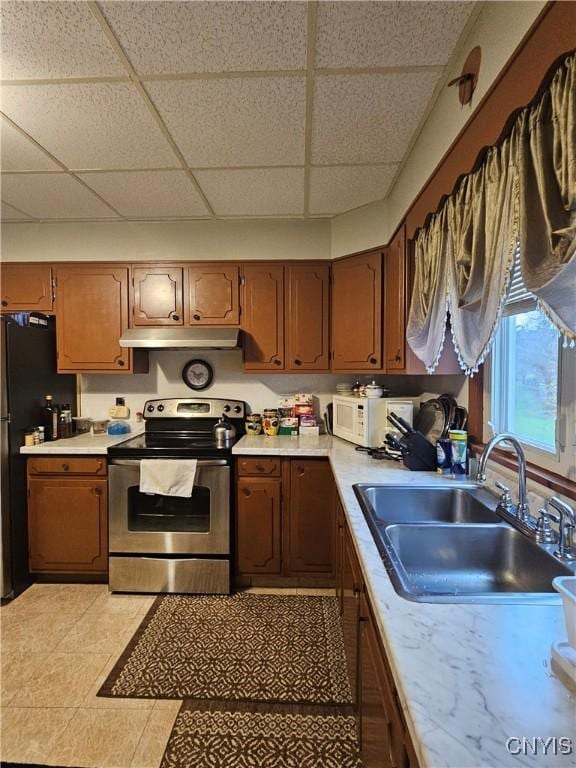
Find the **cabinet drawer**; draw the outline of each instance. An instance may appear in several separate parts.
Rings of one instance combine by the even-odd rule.
[[[107,466],[106,459],[97,457],[91,458],[77,458],[65,456],[55,457],[32,458],[28,459],[28,475],[76,475],[105,476],[107,473]]]
[[[238,459],[238,474],[241,476],[268,476],[279,477],[281,470],[281,459],[257,458]]]

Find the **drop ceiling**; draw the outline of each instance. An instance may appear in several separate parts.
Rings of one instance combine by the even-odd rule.
[[[330,217],[386,196],[443,82],[446,68],[473,11],[474,2],[257,2],[238,0],[218,2],[42,2],[4,0],[0,5],[2,218],[7,221],[52,220],[166,220],[280,217]]]

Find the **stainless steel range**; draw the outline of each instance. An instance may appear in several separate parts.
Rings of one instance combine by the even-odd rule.
[[[231,573],[231,515],[233,496],[231,448],[234,442],[244,434],[245,403],[236,400],[185,398],[148,401],[145,405],[145,433],[109,448],[109,553],[110,587],[111,591],[167,593],[229,593]],[[191,498],[140,492],[141,459],[197,459],[197,467]],[[222,448],[213,433],[214,425],[223,414],[231,420],[238,436]]]

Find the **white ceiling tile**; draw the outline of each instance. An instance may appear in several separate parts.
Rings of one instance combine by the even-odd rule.
[[[291,168],[287,169],[271,168],[250,170],[214,170],[198,171],[194,174],[217,215],[226,216],[303,214],[304,172],[303,168]]]
[[[2,78],[7,79],[37,79],[100,76],[122,76],[126,73],[104,35],[100,26],[90,11],[87,2],[41,2],[20,0],[16,2],[4,0],[0,5],[0,20],[1,24],[0,41],[2,52]]]
[[[318,68],[339,67],[378,67],[446,64],[474,7],[475,2],[449,2],[435,0],[430,2],[322,2],[318,3],[317,42],[315,63]]]
[[[154,167],[174,165],[177,159],[134,86],[122,83],[102,83],[7,86],[2,89],[3,112],[49,151],[71,169]]]
[[[35,218],[94,218],[107,217],[114,218],[115,214],[102,202],[79,182],[65,173],[59,174],[3,174],[2,179],[2,196],[5,202],[25,211]]]
[[[305,81],[303,77],[288,78],[259,77],[206,80],[185,80],[147,83],[147,89],[190,167],[241,165],[296,165],[304,162]]]
[[[438,72],[418,72],[418,73],[317,76],[315,82],[312,128],[312,162],[319,163],[395,162],[401,160],[428,104],[439,77]]]
[[[142,218],[166,217],[209,216],[209,212],[203,202],[201,197],[184,171],[134,171],[78,174],[84,181],[124,216]]]
[[[238,0],[231,2],[103,2],[101,7],[136,70],[143,74],[191,73],[285,69],[304,69],[306,65],[306,4],[299,2],[257,2]]]
[[[31,220],[29,216],[15,209],[11,206],[2,201],[1,208],[1,217],[2,221],[16,220],[15,221]]]
[[[59,166],[5,120],[0,120],[0,139],[1,143],[0,158],[0,168],[5,171],[10,170],[59,170]]]
[[[337,214],[382,198],[387,194],[391,182],[397,169],[396,164],[387,166],[344,166],[320,168],[316,167],[312,168],[310,174],[310,199],[309,203],[310,213],[317,214]]]

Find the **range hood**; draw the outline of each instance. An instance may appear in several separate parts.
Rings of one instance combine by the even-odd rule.
[[[204,327],[182,328],[159,328],[137,328],[127,329],[122,335],[119,342],[121,347],[155,349],[230,349],[238,347],[239,332],[237,328],[210,328]]]

